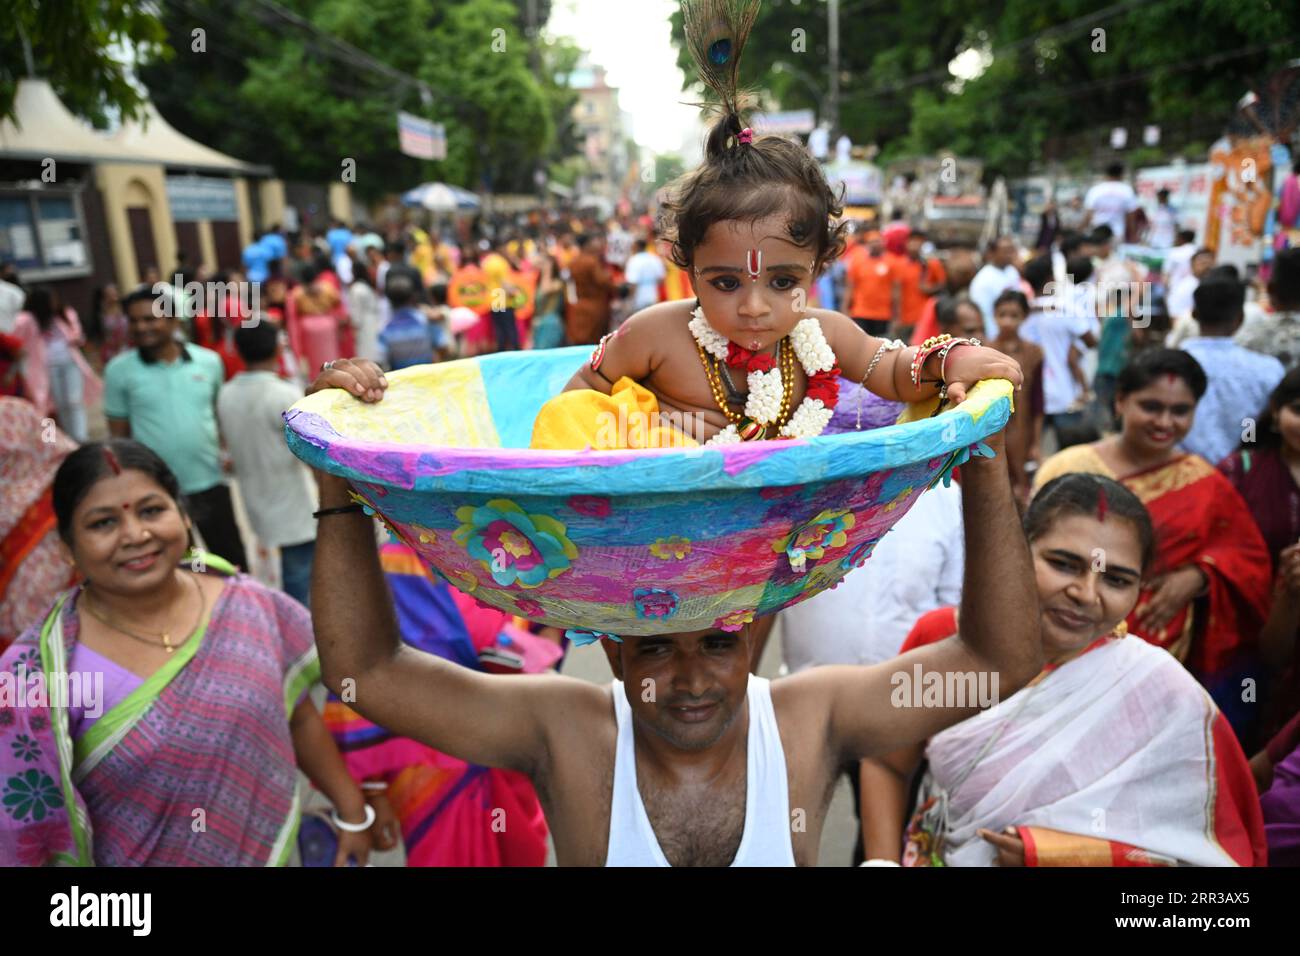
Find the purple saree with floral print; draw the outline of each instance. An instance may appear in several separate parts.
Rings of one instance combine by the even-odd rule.
[[[0,865],[279,865],[287,861],[299,820],[296,765],[287,717],[319,674],[309,614],[299,603],[241,574],[228,578],[206,624],[154,673],[90,722],[82,715],[94,711],[94,672],[69,672],[78,635],[77,589],[64,593],[40,625],[30,628],[0,658]]]

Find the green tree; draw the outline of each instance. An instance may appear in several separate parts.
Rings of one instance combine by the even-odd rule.
[[[1291,56],[1300,31],[1300,4],[1295,0],[1154,0],[1145,3],[1105,4],[1089,0],[1010,0],[973,13],[967,41],[990,48],[994,61],[983,74],[950,90],[940,86],[913,91],[911,124],[897,151],[926,152],[947,148],[984,158],[992,171],[1020,172],[1042,160],[1096,159],[1108,153],[1107,140],[1111,127],[1160,124],[1165,131],[1164,148],[1176,150],[1193,140],[1212,140],[1232,119],[1234,102],[1248,89]]]
[[[241,158],[266,163],[286,178],[320,181],[339,177],[344,159],[356,160],[356,192],[368,198],[432,178],[478,189],[489,178],[497,191],[532,187],[533,169],[552,150],[568,94],[542,69],[536,76],[530,64],[564,63],[568,46],[524,40],[522,7],[507,0],[280,0],[289,17],[259,1],[236,4],[215,0],[168,0],[163,19],[177,57],[145,66],[140,72],[161,112],[183,132]],[[402,155],[397,148],[396,112],[401,109],[447,125],[448,155],[444,161],[424,161]],[[190,36],[195,28],[204,29],[206,42],[197,50]],[[431,93],[430,104],[423,103],[421,84]]]
[[[356,190],[365,197],[420,180],[423,162],[399,154],[394,113],[401,108],[422,113],[418,88],[363,65],[329,38],[333,37],[359,48],[397,73],[413,73],[424,60],[430,0],[369,0],[363,7],[346,0],[298,0],[281,5],[311,26],[297,25],[260,2],[233,4],[219,0],[167,0],[163,20],[176,55],[170,62],[151,62],[139,71],[161,113],[182,132],[238,157],[271,165],[285,178],[321,181],[340,177],[343,159],[356,160]]]
[[[129,0],[13,0],[0,17],[0,118],[12,118],[18,81],[27,75],[24,37],[29,45],[36,76],[48,80],[67,107],[102,127],[113,110],[127,117],[138,115],[144,99],[130,81],[127,67],[112,56],[111,47],[134,47],[159,60],[171,55],[162,23],[152,8]]]
[[[919,72],[945,65],[958,51],[963,35],[962,23],[968,9],[978,8],[974,0],[929,0],[922,11],[917,4],[885,4],[877,0],[844,0],[840,5],[841,91],[840,126],[856,142],[888,142],[907,133],[909,118],[908,96],[864,93],[870,87],[888,88]],[[747,46],[741,68],[741,82],[756,92],[760,107],[774,100],[787,109],[814,108],[823,119],[830,86],[828,5],[824,2],[766,0]],[[683,41],[681,13],[672,15],[672,33],[688,89],[698,85],[698,74]],[[779,71],[772,68],[780,62],[795,69]]]
[[[432,33],[420,76],[436,90],[456,90],[457,99],[449,103],[447,171],[462,183],[499,192],[533,191],[532,172],[547,150],[554,135],[555,123],[547,93],[530,68],[528,46],[513,21],[518,11],[508,0],[476,0],[451,8]]]
[[[567,36],[543,40],[535,45],[537,53],[537,66],[534,72],[546,98],[554,130],[550,145],[542,159],[546,167],[581,155],[581,147],[578,141],[574,110],[579,95],[568,84],[568,80],[582,53]]]
[[[877,142],[883,147],[882,159],[946,149],[985,160],[989,172],[1020,172],[1045,159],[1093,159],[1113,126],[1163,125],[1164,147],[1174,152],[1213,138],[1231,118],[1235,101],[1246,91],[1292,57],[1300,36],[1300,0],[930,0],[925,4],[886,4],[873,0],[841,0],[841,127],[856,143]],[[768,0],[763,7],[742,64],[742,78],[788,107],[816,106],[827,90],[827,3]],[[958,83],[947,65],[967,48],[991,53],[992,61],[981,75]],[[695,84],[696,74],[682,43],[680,15],[675,15],[673,33],[688,86]],[[774,62],[788,62],[817,83],[817,93],[796,75],[772,71]]]

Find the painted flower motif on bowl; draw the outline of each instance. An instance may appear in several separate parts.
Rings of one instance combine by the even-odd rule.
[[[745,624],[753,622],[755,612],[751,610],[741,610],[721,617],[714,622],[714,627],[729,632],[738,632]]]
[[[454,512],[461,524],[453,534],[453,539],[488,570],[497,585],[535,588],[570,569],[578,548],[566,537],[566,526],[545,514],[527,514],[515,502],[504,499],[494,499],[481,506],[464,505]]]
[[[773,542],[772,547],[774,552],[787,554],[793,566],[802,566],[806,559],[820,560],[826,550],[844,546],[847,542],[846,531],[855,525],[855,516],[846,510],[825,510],[805,524]]]
[[[664,560],[682,560],[693,550],[690,540],[681,536],[674,535],[667,538],[660,538],[650,545],[650,551],[657,558]]]
[[[677,595],[669,590],[657,588],[635,588],[633,593],[637,616],[642,619],[649,618],[669,619],[677,612],[679,603]]]

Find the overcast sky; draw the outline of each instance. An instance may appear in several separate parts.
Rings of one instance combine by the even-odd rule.
[[[590,53],[592,62],[606,68],[608,84],[619,89],[619,106],[631,116],[634,137],[640,144],[658,152],[679,152],[684,138],[693,134],[699,111],[680,102],[691,97],[681,90],[683,76],[676,64],[676,51],[670,40],[669,16],[677,5],[675,0],[554,0],[548,29],[551,34],[569,36]]]

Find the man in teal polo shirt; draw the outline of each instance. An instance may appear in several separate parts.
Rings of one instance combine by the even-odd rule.
[[[223,482],[215,401],[223,379],[223,364],[216,352],[177,339],[178,321],[149,287],[140,287],[123,300],[134,348],[112,359],[104,371],[104,409],[112,436],[133,438],[155,451],[175,474],[208,550],[245,569],[248,565],[233,510],[229,488]]]

